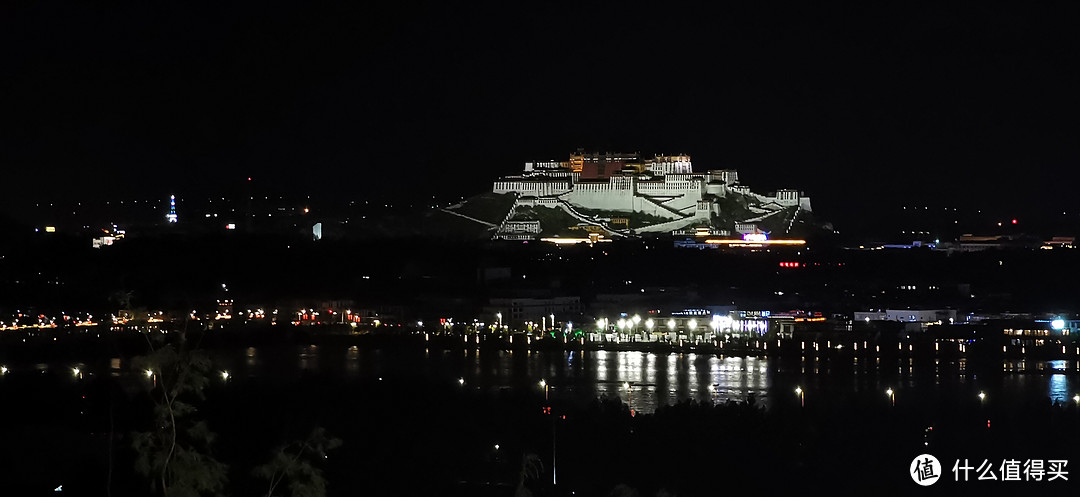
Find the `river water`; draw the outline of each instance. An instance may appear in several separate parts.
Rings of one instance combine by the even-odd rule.
[[[216,361],[241,378],[284,379],[302,374],[317,374],[367,381],[383,378],[430,383],[459,383],[462,388],[496,390],[504,388],[534,388],[539,396],[546,393],[541,380],[547,385],[546,394],[553,399],[587,401],[599,396],[620,397],[639,412],[652,412],[658,407],[688,400],[703,402],[749,401],[766,407],[775,402],[810,402],[880,392],[883,402],[930,402],[942,396],[976,395],[980,392],[1004,401],[1039,399],[1069,403],[1080,388],[1080,363],[1073,360],[1032,361],[1004,360],[975,371],[966,359],[849,357],[821,359],[812,356],[792,358],[733,357],[710,354],[590,350],[557,351],[457,350],[413,348],[373,349],[342,346],[311,345],[294,347],[253,347],[220,353]],[[797,388],[803,392],[801,400],[796,393]],[[891,388],[892,399],[885,394]]]

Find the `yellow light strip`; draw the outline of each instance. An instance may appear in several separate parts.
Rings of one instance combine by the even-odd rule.
[[[750,246],[773,245],[803,245],[807,242],[805,240],[783,239],[755,241],[749,241],[737,239],[707,239],[704,243],[712,244],[716,244],[736,246]]]
[[[593,243],[594,241],[588,238],[541,238],[541,241],[559,244]],[[613,240],[602,238],[595,240],[595,242],[610,242]]]

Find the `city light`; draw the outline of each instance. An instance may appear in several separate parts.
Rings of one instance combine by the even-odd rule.
[[[1060,317],[1055,319],[1051,322],[1051,326],[1054,330],[1061,331],[1065,326],[1065,320]]]
[[[706,239],[705,243],[710,244],[734,246],[736,247],[743,246],[748,247],[766,245],[802,245],[806,244],[806,240],[796,239],[780,239],[756,241],[750,241],[738,239]]]
[[[231,374],[227,371],[222,371],[221,374],[222,379],[225,381],[227,381],[230,375]]]

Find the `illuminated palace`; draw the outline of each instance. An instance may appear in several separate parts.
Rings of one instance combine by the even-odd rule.
[[[636,153],[585,153],[580,149],[565,161],[527,162],[521,174],[501,178],[494,182],[493,193],[517,195],[516,203],[499,230],[497,237],[513,239],[541,232],[539,221],[528,216],[514,216],[520,207],[560,209],[583,225],[595,226],[614,236],[623,236],[635,233],[676,233],[706,229],[712,234],[763,233],[762,225],[786,232],[800,212],[810,212],[810,198],[793,189],[782,189],[766,195],[754,194],[747,185],[740,183],[737,171],[728,169],[695,172],[689,155],[657,155],[647,159]]]

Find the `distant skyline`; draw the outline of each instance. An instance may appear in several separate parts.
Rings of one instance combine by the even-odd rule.
[[[180,2],[90,5],[63,1],[4,6],[0,24],[7,74],[0,84],[0,178],[7,187],[0,208],[9,213],[32,199],[108,196],[138,191],[140,197],[210,193],[239,187],[250,176],[266,188],[357,199],[405,194],[420,200],[453,189],[466,196],[487,191],[495,177],[519,171],[521,162],[565,157],[573,149],[692,154],[696,168],[735,168],[755,188],[795,187],[812,195],[817,213],[841,226],[870,223],[879,211],[902,205],[984,205],[1027,216],[1068,210],[1075,202],[1063,177],[1080,163],[1076,54],[1077,4],[886,7],[854,3],[768,9],[762,6],[726,6],[724,12],[624,7],[462,7],[439,4],[333,5],[275,2],[194,5]]]

